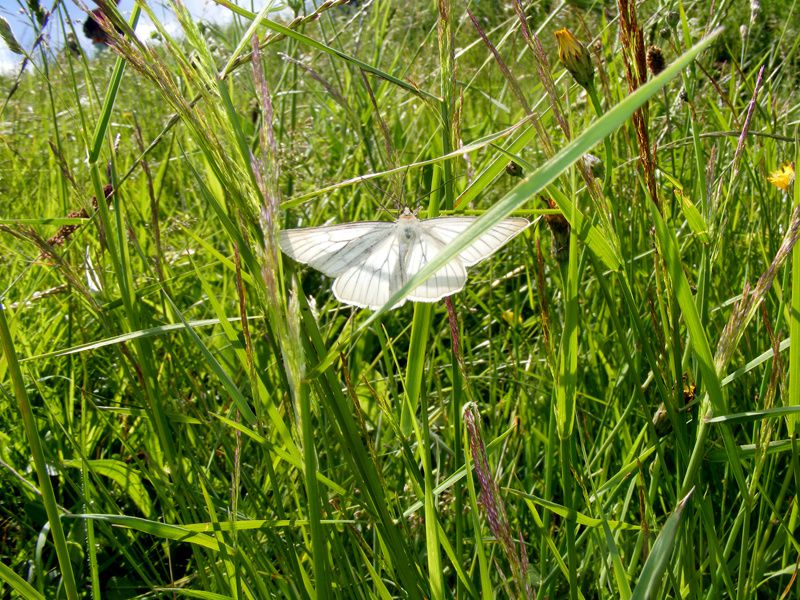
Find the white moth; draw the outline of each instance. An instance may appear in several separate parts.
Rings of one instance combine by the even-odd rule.
[[[338,300],[347,304],[375,309],[379,308],[398,290],[474,222],[477,217],[451,216],[420,220],[407,207],[395,222],[356,222],[337,225],[285,230],[280,232],[279,242],[283,252],[295,260],[308,265],[334,279],[332,290]],[[466,269],[489,257],[508,241],[527,227],[529,223],[525,218],[508,218],[503,220],[475,240],[427,280],[415,288],[392,308],[400,306],[407,300],[422,302],[434,302],[458,292],[464,287],[467,277]]]

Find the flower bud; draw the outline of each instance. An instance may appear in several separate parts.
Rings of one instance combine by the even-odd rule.
[[[571,32],[567,28],[563,28],[555,32],[557,41],[559,58],[566,69],[573,77],[578,84],[587,89],[593,87],[594,67],[589,52],[581,42],[577,40]]]
[[[672,429],[672,425],[669,419],[665,404],[662,402],[658,407],[652,418],[652,421],[657,435],[660,437],[667,435]]]
[[[656,76],[664,70],[665,66],[665,60],[661,49],[657,46],[652,45],[647,48],[646,55],[646,60],[647,66],[653,76]]]
[[[676,27],[680,20],[680,16],[678,12],[674,10],[672,10],[667,13],[666,18],[666,22],[668,26],[672,28]]]
[[[505,170],[507,174],[513,177],[517,177],[521,178],[524,177],[524,171],[520,165],[513,161],[511,161],[506,165]]]
[[[543,215],[543,219],[550,229],[552,236],[552,244],[551,248],[555,259],[562,264],[566,262],[569,257],[570,236],[571,226],[563,214],[553,213]],[[551,199],[545,199],[549,208],[554,209],[558,207],[555,201]]]
[[[604,178],[605,174],[605,168],[602,160],[598,157],[592,154],[584,154],[579,160],[585,169],[589,170],[594,178]]]
[[[753,25],[756,21],[761,11],[761,7],[760,0],[751,0],[751,7],[750,24]]]

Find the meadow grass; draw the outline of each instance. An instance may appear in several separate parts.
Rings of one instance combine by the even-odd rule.
[[[800,354],[788,341],[800,328],[799,187],[771,174],[799,157],[800,22],[795,5],[648,1],[638,4],[456,2],[327,4],[286,21],[266,5],[253,12],[218,0],[234,17],[226,26],[196,22],[180,3],[169,4],[178,27],[167,26],[142,2],[125,16],[103,1],[109,47],[91,57],[36,41],[23,76],[3,78],[0,255],[0,597],[395,598],[797,598],[797,413],[800,409]],[[421,217],[467,212],[480,218],[379,311],[352,309],[334,300],[329,279],[280,255],[278,230],[351,221],[394,219],[402,206],[418,208]],[[534,223],[488,261],[472,269],[465,290],[439,303],[387,308],[494,224],[513,213]],[[60,6],[40,21],[32,1],[27,6],[36,32],[77,34]],[[137,39],[131,29],[144,14],[156,23],[155,39]]]

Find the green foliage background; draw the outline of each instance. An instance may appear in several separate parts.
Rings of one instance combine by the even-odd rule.
[[[180,4],[170,5],[181,27],[138,42],[113,6],[105,5],[112,44],[92,58],[42,43],[32,49],[24,76],[4,78],[0,154],[0,342],[0,593],[32,597],[459,597],[795,597],[798,463],[794,420],[800,400],[799,358],[788,342],[800,322],[800,257],[793,256],[800,193],[771,186],[766,176],[798,156],[799,21],[796,5],[647,1],[635,7],[646,45],[658,45],[679,74],[632,94],[627,82],[617,5],[535,2],[522,6],[528,28],[539,35],[549,66],[531,52],[512,2],[374,2],[351,7],[325,5],[310,19],[298,6],[292,22],[232,7],[232,25],[196,23]],[[400,206],[421,207],[421,216],[464,211],[495,220],[512,213],[529,217],[534,226],[472,272],[465,290],[453,297],[451,317],[444,302],[373,314],[337,304],[326,277],[281,258],[274,241],[277,228],[393,218]],[[570,28],[594,56],[597,102],[571,79],[559,62],[553,31]],[[644,101],[658,199],[650,197],[630,112]],[[604,160],[593,194],[573,160],[589,150]],[[571,135],[567,136],[535,67],[550,75]],[[36,27],[71,33],[62,6]],[[723,23],[728,28],[696,53],[686,52]],[[523,180],[504,170],[511,158],[523,167]],[[114,190],[107,203],[92,203],[110,182]]]

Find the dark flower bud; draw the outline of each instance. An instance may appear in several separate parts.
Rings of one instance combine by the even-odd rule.
[[[652,75],[656,76],[664,70],[665,66],[665,60],[662,52],[660,48],[654,45],[648,47],[646,53],[646,60],[647,66]]]
[[[524,176],[524,171],[520,165],[513,161],[511,161],[506,165],[505,170],[507,174],[513,177],[518,177],[520,178]]]
[[[72,32],[68,32],[66,38],[65,42],[65,46],[72,54],[76,56],[80,56],[80,51],[81,51],[79,43],[76,37]]]
[[[550,229],[552,236],[552,252],[555,258],[558,262],[563,264],[569,257],[569,245],[571,227],[566,219],[563,215],[558,213],[554,214],[550,213],[543,216],[544,221]],[[546,199],[545,201],[550,209],[557,209],[557,204],[551,199]]]
[[[665,19],[668,26],[672,28],[676,27],[680,20],[680,16],[678,12],[674,10],[670,10],[667,14]]]
[[[657,435],[660,437],[667,435],[672,429],[672,425],[669,419],[665,404],[662,401],[652,417],[652,421]]]

